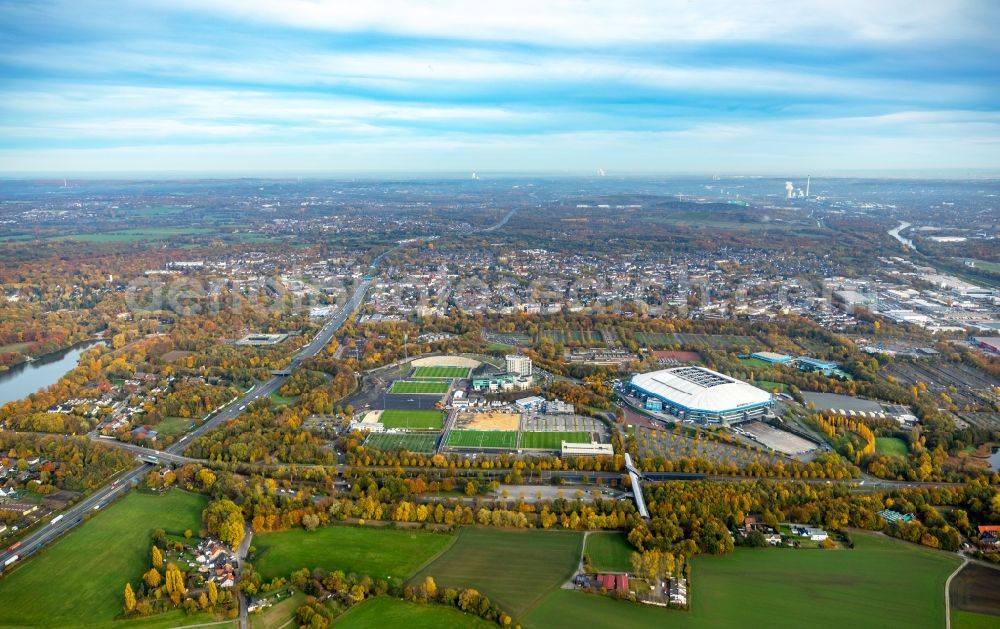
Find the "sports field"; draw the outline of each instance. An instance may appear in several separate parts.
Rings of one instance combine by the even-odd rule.
[[[523,432],[521,438],[521,447],[531,449],[539,449],[560,450],[562,441],[574,443],[591,443],[591,434],[583,431],[557,431],[555,432]]]
[[[453,430],[448,433],[446,445],[450,447],[485,448],[502,448],[513,449],[517,447],[517,431],[477,430]]]
[[[93,627],[173,626],[213,621],[213,617],[206,615],[191,617],[177,610],[142,621],[114,621],[122,608],[122,593],[126,580],[136,587],[143,572],[148,569],[149,551],[153,530],[161,527],[168,532],[181,533],[186,529],[199,530],[206,501],[202,496],[174,489],[163,496],[132,492],[56,542],[37,557],[31,558],[0,581],[0,627]]]
[[[421,366],[415,368],[413,376],[420,378],[442,378],[446,379],[463,378],[467,376],[469,372],[469,368],[465,367],[447,366]]]
[[[587,535],[585,552],[590,558],[592,567],[597,571],[620,572],[632,572],[631,556],[635,549],[628,542],[624,534],[617,532],[592,532]]]
[[[713,628],[720,627],[765,627],[783,629],[852,627],[870,629],[897,626],[902,617],[908,627],[932,629],[944,626],[944,582],[958,564],[957,558],[873,534],[853,533],[856,549],[831,551],[779,549],[739,549],[731,556],[697,556],[692,562],[692,608],[690,612],[669,611],[618,602],[610,598],[560,590],[543,600],[521,623],[528,629],[583,626],[597,629],[633,626]]]
[[[495,629],[498,625],[454,608],[442,605],[427,605],[414,603],[386,596],[366,600],[366,601],[350,609],[336,620],[335,628],[340,629],[369,629],[375,627],[404,627],[408,629]]]
[[[443,426],[443,413],[436,410],[410,410],[388,409],[381,412],[379,420],[386,428],[420,430],[441,430]]]
[[[890,437],[876,437],[876,452],[883,455],[898,456],[906,457],[908,453],[908,446],[904,441],[898,438]]]
[[[421,580],[427,575],[433,576],[439,587],[475,588],[516,617],[523,615],[549,593],[571,578],[578,564],[581,549],[582,533],[566,531],[512,530],[465,527],[460,530],[458,538],[452,546],[414,577],[414,582]]]
[[[435,450],[439,433],[414,432],[416,433],[370,433],[363,445],[384,451],[401,450],[417,453],[429,453]]]
[[[440,395],[447,392],[450,385],[448,382],[434,381],[412,381],[400,380],[392,383],[389,393],[394,394],[415,394]]]
[[[254,565],[266,581],[279,576],[285,577],[304,567],[311,570],[317,567],[379,578],[403,579],[408,577],[426,561],[447,546],[453,539],[453,535],[411,530],[370,527],[331,525],[309,532],[299,528],[285,531],[255,535],[253,541],[257,549]]]

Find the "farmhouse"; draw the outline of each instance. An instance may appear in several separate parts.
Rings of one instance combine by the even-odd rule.
[[[978,528],[980,546],[986,549],[997,549],[1000,545],[1000,525],[980,525]]]
[[[727,425],[765,416],[774,402],[771,394],[746,383],[703,367],[687,366],[634,375],[631,379],[630,386],[640,397],[659,399],[664,411],[669,412],[682,419],[689,419],[702,423],[723,424]]]

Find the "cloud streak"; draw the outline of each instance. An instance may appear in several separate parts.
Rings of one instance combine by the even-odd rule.
[[[740,1],[589,3],[348,2],[289,1],[117,2],[50,0],[36,3],[0,2],[0,171],[127,170],[140,162],[149,170],[191,168],[304,169],[322,160],[324,168],[413,170],[496,169],[668,171],[701,168],[783,172],[790,168],[987,168],[999,165],[1000,47],[988,31],[1000,15],[996,4],[981,2],[754,2]]]

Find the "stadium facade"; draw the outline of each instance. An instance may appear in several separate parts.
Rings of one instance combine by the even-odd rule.
[[[630,387],[639,396],[647,401],[658,400],[662,405],[662,410],[683,419],[688,419],[701,423],[727,425],[764,417],[775,403],[771,394],[749,384],[703,367],[687,366],[634,375],[630,381]]]

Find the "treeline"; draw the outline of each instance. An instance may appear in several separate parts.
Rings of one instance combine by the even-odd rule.
[[[50,465],[41,467],[36,481],[29,482],[27,489],[43,495],[57,490],[88,491],[103,485],[110,476],[131,466],[134,460],[132,455],[123,450],[96,443],[83,436],[75,437],[18,434],[0,431],[0,463],[12,466],[21,471],[29,469],[28,461],[36,457],[49,461]]]

